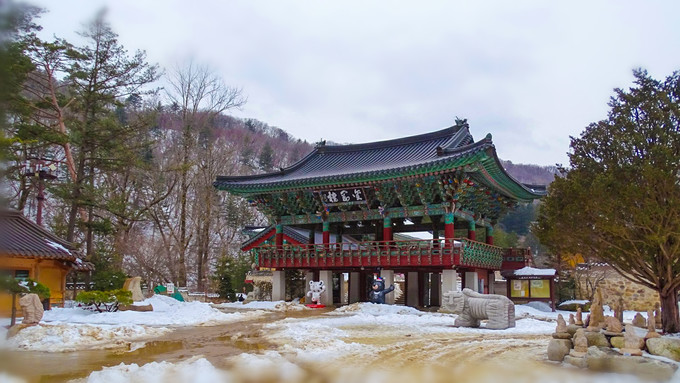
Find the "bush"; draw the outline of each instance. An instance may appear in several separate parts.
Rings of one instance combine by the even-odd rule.
[[[51,295],[50,289],[44,285],[31,279],[24,281],[18,280],[12,277],[0,278],[0,290],[1,290],[10,294],[27,294],[34,293],[38,295],[41,300],[48,299]]]
[[[77,302],[90,306],[93,306],[99,312],[107,311],[108,312],[113,312],[117,311],[120,304],[128,305],[133,303],[132,296],[132,292],[127,290],[119,289],[118,290],[102,291],[88,291],[79,293],[76,298]]]
[[[125,273],[118,271],[101,271],[94,274],[92,279],[93,283],[93,289],[100,291],[106,291],[122,289],[123,286],[127,277]]]

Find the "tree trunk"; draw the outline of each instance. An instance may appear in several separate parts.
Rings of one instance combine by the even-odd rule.
[[[185,253],[186,253],[187,245],[186,241],[187,233],[187,179],[186,171],[183,171],[181,183],[180,210],[180,236],[179,240],[178,279],[178,286],[186,286],[187,281]]]
[[[185,257],[187,248],[187,219],[188,179],[188,174],[190,145],[189,141],[191,137],[189,130],[189,127],[185,126],[183,137],[183,151],[181,177],[180,192],[180,222],[179,255],[178,286],[186,286],[187,282],[186,261]]]
[[[12,301],[11,316],[11,320],[10,327],[14,326],[16,322],[16,298],[17,294],[13,292],[12,297]]]
[[[664,296],[660,291],[660,298],[662,322],[663,331],[668,334],[680,332],[680,319],[677,298],[677,290],[673,290]]]

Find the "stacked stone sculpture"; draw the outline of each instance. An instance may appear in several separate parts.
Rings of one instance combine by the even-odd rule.
[[[628,324],[625,329],[624,340],[624,347],[620,351],[623,355],[640,356],[642,355],[641,346],[640,348],[641,339],[635,333],[634,325]]]
[[[585,331],[594,332],[599,332],[604,325],[604,311],[602,305],[602,295],[600,290],[598,289],[595,294],[594,300],[591,305],[588,326]]]
[[[647,320],[647,326],[648,331],[644,339],[657,338],[661,336],[656,332],[656,327],[655,318],[652,310],[651,309],[647,311],[648,322]]]
[[[549,360],[563,363],[595,371],[634,374],[645,378],[668,381],[674,374],[679,365],[668,362],[642,357],[643,349],[654,355],[664,356],[680,362],[680,340],[672,337],[661,337],[656,330],[658,314],[651,310],[647,312],[648,321],[639,312],[633,322],[637,325],[644,323],[647,333],[644,339],[637,335],[634,324],[626,324],[625,329],[618,317],[623,315],[622,302],[615,303],[615,315],[604,317],[601,296],[598,290],[591,306],[591,312],[584,324],[581,309],[577,310],[576,315],[570,314],[568,326],[560,313],[557,318],[557,326],[548,345],[547,354]],[[573,335],[570,339],[567,335]]]
[[[646,328],[647,326],[647,322],[645,318],[639,313],[638,314],[637,312],[632,321],[632,325],[636,327],[642,328]]]
[[[548,346],[548,360],[561,362],[570,351],[572,347],[571,334],[569,334],[566,324],[561,314],[558,316],[556,329]]]
[[[621,323],[616,317],[607,316],[605,319],[606,330],[604,333],[605,335],[614,337],[618,336],[622,336],[623,327]]]
[[[582,317],[582,309],[579,307],[578,306],[576,313],[576,315],[575,324],[579,326],[583,326],[584,324]]]

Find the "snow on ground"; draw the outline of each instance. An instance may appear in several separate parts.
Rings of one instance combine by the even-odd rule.
[[[6,372],[0,371],[0,383],[26,383],[26,380],[7,374]]]
[[[543,302],[530,302],[529,304],[515,305],[515,313],[517,318],[532,318],[547,321],[556,321],[558,315],[561,313],[565,320],[568,320],[570,314],[577,314],[571,311],[556,310],[556,312],[546,311],[543,305],[547,305]],[[634,317],[638,313],[635,311],[624,311],[623,314],[624,323],[631,323]],[[614,316],[614,313],[606,304],[603,308],[603,312],[605,316]],[[586,312],[583,312],[583,319],[585,322],[586,316],[590,313]],[[641,311],[641,315],[646,318],[647,314]]]
[[[252,301],[247,303],[239,302],[216,304],[212,306],[218,308],[242,309],[246,309],[250,310],[254,309],[274,311],[292,311],[305,310],[309,308],[301,304],[293,302],[277,301]]]
[[[80,382],[95,383],[163,383],[184,382],[207,383],[227,381],[225,372],[221,371],[216,368],[207,360],[203,358],[192,358],[179,363],[159,362],[153,362],[140,366],[136,364],[122,364],[111,367],[106,367],[99,371],[92,372],[86,380]]]
[[[562,302],[558,305],[566,305],[577,304],[584,305],[590,302],[589,300],[570,300]]]
[[[293,354],[301,361],[317,361],[333,359],[352,353],[371,353],[376,350],[373,346],[352,342],[351,337],[370,336],[372,331],[378,328],[387,329],[396,337],[409,337],[415,335],[449,334],[456,333],[501,334],[498,330],[459,328],[453,326],[456,316],[452,314],[423,312],[411,307],[365,303],[355,303],[338,309],[323,316],[312,318],[289,318],[266,325],[268,339],[283,346],[284,352]],[[551,334],[556,324],[532,318],[524,318],[517,321],[515,328],[503,330],[503,334]]]
[[[240,313],[225,313],[210,306],[210,304],[199,302],[180,302],[170,297],[159,295],[154,296],[136,304],[141,305],[151,304],[154,310],[150,312],[120,311],[111,313],[106,312],[100,313],[78,308],[56,308],[45,312],[43,321],[53,323],[107,324],[111,325],[124,324],[132,324],[150,326],[206,326],[246,320],[264,315],[265,311],[255,311]]]
[[[86,349],[130,349],[133,341],[136,342],[163,335],[173,330],[166,328],[158,328],[135,325],[94,325],[59,324],[55,325],[45,325],[33,326],[23,329],[15,336],[7,340],[2,346],[13,349],[54,352],[74,351]]]
[[[321,364],[303,369],[290,362],[275,351],[268,351],[263,354],[243,354],[230,359],[235,365],[228,370],[218,369],[206,359],[199,356],[178,363],[160,362],[153,362],[140,366],[136,364],[122,364],[93,372],[86,378],[71,383],[156,383],[195,382],[199,383],[226,382],[236,383],[273,382],[285,383],[319,381],[341,382],[350,381],[359,383],[380,382],[398,383],[419,381],[450,382],[484,382],[571,383],[640,383],[649,381],[632,376],[608,373],[600,374],[591,374],[586,371],[570,368],[561,369],[551,366],[518,364],[510,366],[484,365],[460,366],[456,369],[410,369],[406,367],[391,369],[378,366],[367,370],[354,368],[327,369],[328,364]],[[676,373],[670,382],[677,383],[680,376]]]
[[[57,352],[96,348],[100,349],[130,347],[131,342],[157,337],[172,331],[172,327],[197,326],[208,326],[248,320],[265,315],[267,312],[262,310],[234,313],[225,313],[203,302],[180,302],[170,297],[155,295],[150,298],[137,304],[151,304],[154,311],[148,312],[125,311],[100,313],[80,308],[56,308],[45,312],[40,325],[23,329],[14,337],[5,341],[5,329],[0,330],[0,347],[19,349]]]

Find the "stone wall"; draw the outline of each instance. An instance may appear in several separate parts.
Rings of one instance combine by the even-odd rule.
[[[601,266],[583,273],[588,273],[596,277],[589,280],[585,276],[581,278],[577,278],[577,287],[584,294],[588,289],[588,283],[597,285],[602,291],[603,303],[610,306],[619,300],[619,295],[623,297],[624,310],[629,310],[645,312],[649,309],[654,309],[655,303],[659,302],[659,297],[657,292],[647,287],[628,280],[612,269],[606,266]],[[582,298],[587,300],[587,297]]]

